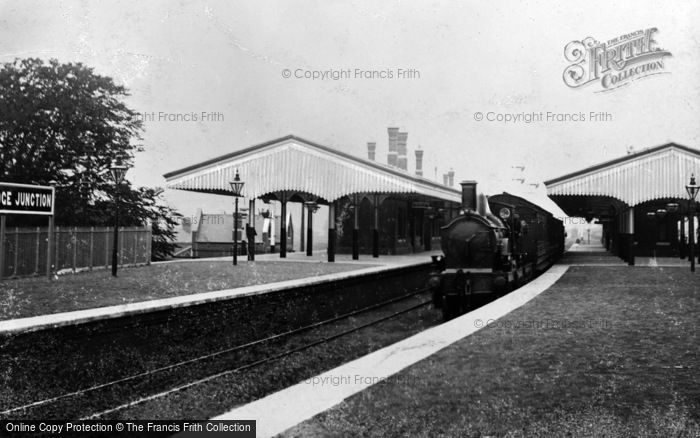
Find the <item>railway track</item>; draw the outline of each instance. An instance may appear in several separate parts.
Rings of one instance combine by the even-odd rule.
[[[174,363],[84,388],[13,407],[0,412],[0,417],[27,417],[96,419],[157,399],[227,376],[247,372],[298,353],[323,345],[429,305],[431,300],[425,297],[427,288],[410,293],[311,324],[251,342],[201,355],[197,357]],[[293,338],[323,327],[374,312],[410,299],[418,302],[365,322],[304,343],[275,352],[282,342],[290,343]],[[243,364],[231,367],[232,357],[237,355],[237,359],[246,358]],[[181,376],[189,376],[184,382]]]

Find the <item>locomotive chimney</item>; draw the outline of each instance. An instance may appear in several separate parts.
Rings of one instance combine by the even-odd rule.
[[[368,142],[367,145],[368,155],[368,159],[372,161],[375,161],[376,151],[376,143],[374,142]]]
[[[397,167],[403,170],[407,170],[407,140],[408,132],[398,132],[397,147]]]
[[[388,148],[388,152],[387,163],[391,166],[397,166],[397,152],[398,132],[399,128],[393,127],[387,128],[388,132],[389,141]]]
[[[418,150],[415,150],[416,170],[416,175],[419,176],[423,176],[422,164],[423,154],[425,152],[420,149],[416,149]]]
[[[460,183],[462,187],[462,209],[466,210],[477,211],[477,191],[476,193],[477,182],[473,180],[468,180]]]

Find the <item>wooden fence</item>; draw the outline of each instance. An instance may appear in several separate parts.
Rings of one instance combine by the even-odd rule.
[[[110,267],[112,262],[113,227],[55,227],[53,245],[48,245],[49,234],[47,226],[34,228],[6,228],[4,235],[0,235],[0,279],[47,275],[47,260],[51,258],[50,272],[89,270],[104,267]],[[125,227],[119,229],[118,262],[120,266],[149,264],[151,256],[151,230],[147,227]],[[47,253],[50,248],[52,252],[50,258]]]

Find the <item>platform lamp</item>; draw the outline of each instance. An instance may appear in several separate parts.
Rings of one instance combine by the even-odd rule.
[[[112,276],[117,277],[118,253],[118,238],[119,216],[120,188],[128,169],[127,166],[123,164],[120,158],[110,164],[112,165],[109,168],[111,176],[115,184],[114,206],[115,210],[115,216],[113,237],[112,260]]]
[[[689,236],[689,252],[691,264],[691,272],[695,272],[695,252],[694,248],[695,234],[694,224],[695,208],[695,198],[700,190],[700,186],[696,184],[694,174],[692,174],[688,185],[686,185],[686,190],[689,196],[689,206],[688,210],[689,216],[689,228],[688,232]]]
[[[238,239],[237,240],[238,220],[238,199],[242,196],[241,193],[244,183],[240,178],[238,171],[237,169],[234,180],[229,183],[233,192],[233,196],[235,197],[234,225],[233,234],[233,265],[237,265]]]

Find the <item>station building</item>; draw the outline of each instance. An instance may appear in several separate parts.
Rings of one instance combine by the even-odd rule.
[[[692,175],[700,176],[700,150],[672,143],[634,153],[544,182],[548,195],[568,216],[583,217],[589,220],[597,219],[603,226],[603,242],[606,248],[626,261],[634,266],[636,256],[655,257],[686,257],[689,225],[687,185]],[[692,229],[698,230],[697,219],[693,217],[694,223]]]
[[[461,191],[454,188],[454,172],[449,173],[441,185],[422,176],[422,150],[415,150],[416,168],[414,174],[407,170],[407,133],[388,127],[388,151],[386,164],[376,161],[376,143],[367,143],[368,158],[360,158],[296,136],[290,135],[250,147],[165,174],[166,188],[222,195],[233,195],[230,183],[237,172],[244,183],[242,194],[247,204],[246,229],[261,229],[256,222],[256,201],[279,203],[278,220],[280,257],[285,257],[289,249],[288,204],[298,204],[299,215],[292,221],[298,225],[301,242],[307,241],[307,254],[315,245],[307,238],[314,235],[314,215],[324,211],[328,218],[327,246],[328,260],[333,262],[336,252],[351,253],[356,260],[362,252],[377,257],[381,254],[399,254],[431,250],[439,240],[439,227],[459,213]]]

